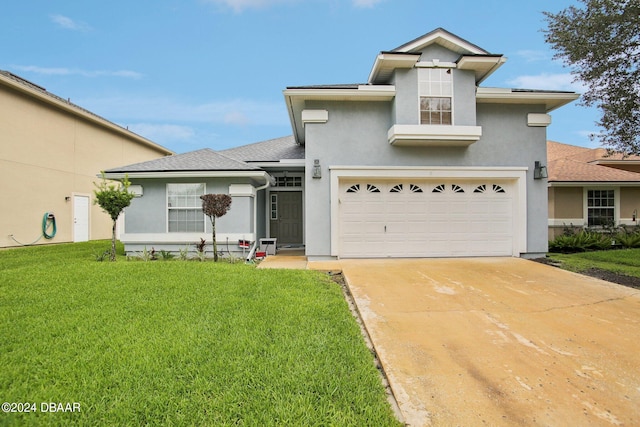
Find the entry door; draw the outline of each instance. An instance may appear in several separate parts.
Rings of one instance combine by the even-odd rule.
[[[303,244],[302,228],[303,224],[302,217],[302,192],[298,191],[292,191],[290,192],[274,192],[270,193],[271,201],[270,232],[270,237],[277,238],[277,244]]]
[[[89,240],[89,196],[82,196],[74,195],[73,200],[73,213],[74,217],[73,222],[73,238],[74,242],[81,242]]]

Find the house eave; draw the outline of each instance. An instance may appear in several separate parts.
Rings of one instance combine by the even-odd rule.
[[[585,187],[585,186],[592,187],[640,187],[640,181],[551,181],[552,180],[548,181],[548,187],[578,187],[576,186]]]
[[[547,113],[570,103],[578,99],[580,95],[574,92],[548,91],[496,88],[477,88],[476,97],[477,104],[519,104],[544,105],[545,109]]]
[[[476,85],[478,85],[485,80],[508,60],[502,55],[462,55],[458,60],[456,64],[458,69],[463,70],[472,70],[475,74]]]
[[[368,79],[369,84],[381,84],[388,83],[395,69],[404,69],[413,68],[419,60],[421,55],[420,53],[404,53],[382,52],[376,58]]]
[[[133,172],[105,172],[104,178],[118,180],[127,177],[130,179],[162,179],[185,178],[251,178],[264,180],[265,183],[270,181],[270,175],[265,171],[201,171],[155,171]]]
[[[44,90],[38,90],[19,83],[1,74],[0,75],[0,84],[9,87],[22,94],[33,98],[50,106],[83,119],[89,122],[118,134],[135,142],[153,149],[158,152],[168,156],[176,153],[152,141],[111,122],[80,107],[67,100],[64,100]]]
[[[396,90],[394,85],[354,85],[353,87],[337,88],[327,87],[323,88],[311,87],[302,87],[288,88],[283,91],[291,125],[297,143],[304,146],[305,140],[304,124],[301,117],[307,101],[319,100],[324,101],[358,101],[389,102],[396,96]]]

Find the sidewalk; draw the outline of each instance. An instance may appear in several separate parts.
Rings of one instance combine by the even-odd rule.
[[[271,255],[262,260],[258,266],[259,269],[303,269],[338,272],[343,271],[339,260],[317,261],[308,261],[305,255],[292,254],[285,253],[283,254]]]

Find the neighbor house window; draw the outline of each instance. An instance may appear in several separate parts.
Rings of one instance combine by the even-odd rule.
[[[418,78],[420,102],[420,123],[430,125],[452,125],[452,97],[453,93],[452,84],[452,75],[450,69],[418,69]]]
[[[587,206],[588,226],[594,226],[613,225],[615,222],[615,195],[614,190],[587,190]]]
[[[202,210],[202,202],[200,196],[205,194],[205,183],[191,183],[187,184],[167,184],[168,232],[205,232],[204,214]]]

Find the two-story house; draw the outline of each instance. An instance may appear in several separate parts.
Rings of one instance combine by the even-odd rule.
[[[128,251],[141,250],[144,246],[174,250],[211,235],[200,207],[199,194],[221,192],[233,195],[232,211],[221,219],[218,235],[220,243],[230,242],[234,248],[239,240],[276,239],[278,245],[303,245],[309,259],[364,257],[536,256],[547,251],[546,127],[551,123],[549,112],[578,98],[576,93],[480,87],[480,83],[506,62],[504,57],[487,51],[443,29],[437,29],[390,51],[381,52],[375,59],[367,83],[292,87],[283,91],[294,135],[219,152],[204,150],[109,170],[108,177],[121,178],[126,172],[133,183],[144,188],[143,197],[135,200],[126,212],[125,231],[122,238]]]

